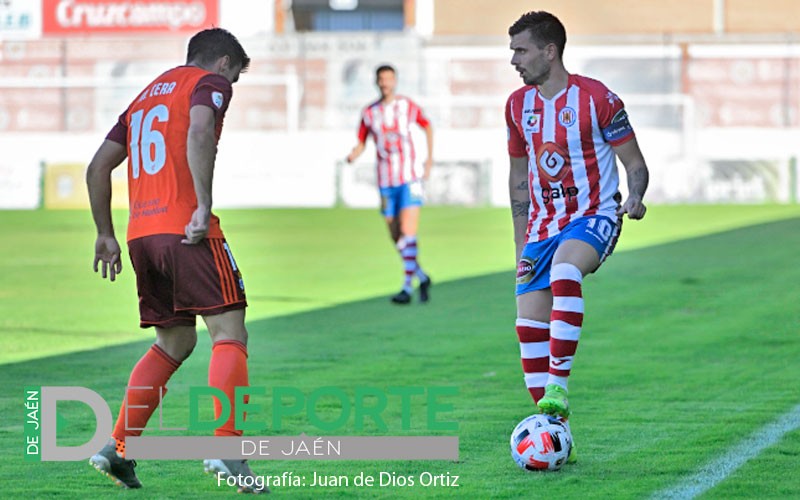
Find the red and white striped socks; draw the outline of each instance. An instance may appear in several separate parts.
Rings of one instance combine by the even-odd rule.
[[[544,322],[521,318],[516,319],[516,329],[520,345],[520,350],[525,382],[535,404],[544,394],[544,388],[547,382],[550,357],[549,339],[550,335],[550,325]]]
[[[536,404],[544,394],[546,385],[555,384],[567,390],[567,382],[580,336],[583,319],[584,309],[582,294],[582,272],[575,266],[566,262],[552,266],[550,283],[553,299],[550,323],[517,317],[516,328],[519,341],[522,364],[526,386]]]
[[[412,282],[415,275],[422,281],[427,277],[419,265],[418,260],[418,252],[417,237],[403,236],[397,241],[397,248],[403,260],[404,268],[404,278],[403,289],[410,294],[413,290]]]
[[[580,336],[584,313],[584,302],[582,296],[582,272],[575,266],[568,263],[560,263],[552,266],[550,281],[553,298],[553,306],[551,314],[549,349],[549,376],[546,384],[556,384],[567,390],[567,380],[569,376],[574,356],[576,352]]]

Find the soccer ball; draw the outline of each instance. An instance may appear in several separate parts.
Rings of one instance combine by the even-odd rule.
[[[572,446],[572,437],[568,425],[557,417],[543,414],[535,414],[524,419],[516,426],[511,435],[510,440],[511,455],[515,462],[522,468],[528,470],[559,470],[566,462]]]

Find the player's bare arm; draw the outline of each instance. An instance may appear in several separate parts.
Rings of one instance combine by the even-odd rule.
[[[613,148],[616,154],[620,159],[623,164],[626,171],[629,195],[616,214],[620,216],[627,213],[629,219],[642,219],[646,212],[646,207],[643,202],[644,195],[648,186],[649,178],[649,172],[642,154],[637,142],[635,138],[619,146]]]
[[[102,263],[102,279],[108,277],[112,282],[122,270],[121,251],[115,236],[111,213],[111,171],[126,159],[127,153],[126,147],[114,141],[105,140],[95,154],[87,169],[86,180],[92,214],[97,230],[93,268],[98,273],[98,264]]]
[[[359,143],[353,148],[348,156],[347,155],[346,162],[351,163],[357,159],[363,152],[366,146],[365,141],[359,141]]]
[[[518,262],[525,244],[525,236],[529,213],[530,201],[531,203],[528,185],[528,158],[524,157],[510,157],[509,191],[514,232],[514,237],[516,252],[516,262]]]
[[[213,110],[209,107],[197,104],[190,109],[190,124],[187,136],[187,158],[193,181],[198,205],[186,227],[186,238],[182,242],[186,244],[196,244],[204,239],[209,229],[209,222],[212,204],[212,187],[215,162],[217,151],[215,130],[216,118]]]
[[[429,123],[424,129],[426,135],[427,149],[427,158],[424,163],[424,168],[423,179],[429,179],[431,170],[433,165],[433,131],[432,127]]]

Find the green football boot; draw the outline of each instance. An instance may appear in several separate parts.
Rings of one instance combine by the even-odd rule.
[[[566,464],[573,464],[577,463],[577,452],[575,443],[573,442],[567,460]]]
[[[568,418],[570,414],[567,390],[555,384],[548,384],[545,388],[545,395],[538,401],[537,406],[542,413]]]

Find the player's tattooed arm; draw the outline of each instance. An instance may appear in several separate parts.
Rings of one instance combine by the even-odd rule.
[[[509,191],[516,250],[517,262],[524,246],[530,205],[531,202],[528,187],[528,159],[525,157],[510,157]]]
[[[529,211],[530,205],[530,200],[526,201],[514,200],[512,198],[511,203],[512,215],[514,218],[519,217],[527,217]]]
[[[635,138],[619,146],[614,147],[615,152],[622,162],[625,168],[627,176],[628,191],[629,191],[628,197],[623,204],[617,211],[617,215],[621,216],[627,213],[629,219],[641,219],[645,216],[646,208],[643,199],[645,193],[649,182],[649,172],[642,154],[637,142]]]
[[[516,199],[513,195],[511,198],[512,217],[524,216],[527,217],[529,211],[530,203],[528,188],[528,180],[526,179],[518,183],[515,188],[518,191],[524,193],[524,197],[520,197],[520,199]]]
[[[637,168],[627,169],[627,178],[628,188],[630,193],[642,199],[649,183],[649,173],[647,168],[643,163]]]

